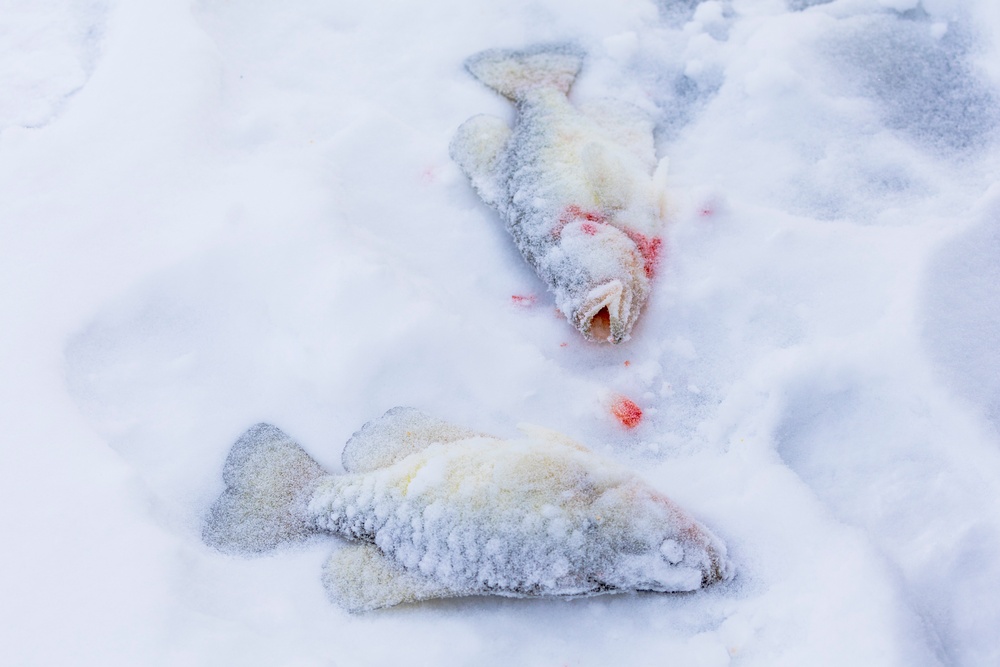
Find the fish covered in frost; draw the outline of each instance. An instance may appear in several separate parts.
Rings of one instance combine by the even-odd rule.
[[[465,66],[475,77],[513,102],[519,112],[513,129],[501,118],[479,114],[460,126],[449,150],[484,202],[498,211],[522,255],[553,292],[557,307],[587,339],[619,343],[627,339],[648,296],[662,244],[666,159],[656,163],[652,120],[634,106],[608,99],[575,107],[566,96],[583,62],[583,53],[573,45],[542,45],[522,51],[489,50],[468,58]]]
[[[276,427],[262,423],[248,430],[233,447],[222,472],[226,488],[209,513],[202,537],[208,544],[228,552],[257,553],[317,533],[335,534],[350,541],[334,552],[324,568],[323,580],[331,599],[348,611],[357,612],[428,599],[489,594],[513,597],[576,596],[635,591],[688,592],[730,577],[724,544],[676,504],[628,470],[560,434],[537,427],[523,427],[524,439],[503,440],[466,430],[407,408],[396,408],[361,428],[347,443],[341,459],[347,474],[328,474],[303,449]]]

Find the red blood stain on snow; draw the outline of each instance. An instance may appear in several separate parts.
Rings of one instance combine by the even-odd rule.
[[[643,413],[640,407],[628,398],[622,396],[617,398],[611,407],[611,412],[624,427],[630,429],[635,427],[640,423]]]
[[[526,308],[534,305],[538,298],[533,294],[529,294],[525,295],[511,295],[511,301],[513,305]]]
[[[568,343],[566,342],[561,342],[559,346],[562,347],[567,347],[568,345]]]
[[[592,236],[596,235],[597,231],[597,227],[593,223],[589,222],[584,222],[581,226],[581,230],[586,234]]]
[[[627,367],[630,366],[630,362],[629,360],[625,360],[623,365]]]
[[[426,167],[421,171],[420,180],[425,184],[433,184],[437,179],[439,170],[437,166],[431,165]]]
[[[702,218],[711,218],[719,214],[724,208],[725,200],[718,196],[710,196],[703,201],[701,205],[697,209],[697,215]]]

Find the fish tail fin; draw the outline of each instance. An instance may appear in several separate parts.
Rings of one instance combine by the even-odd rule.
[[[315,531],[305,514],[306,495],[315,481],[326,474],[319,464],[285,433],[272,425],[261,423],[252,427],[236,441],[224,465],[223,478],[226,488],[211,508],[201,536],[206,544],[226,552],[260,553],[274,548],[283,543],[303,539]]]
[[[555,88],[567,94],[583,64],[584,52],[578,47],[570,43],[540,45],[524,50],[491,49],[472,56],[464,63],[469,72],[486,85],[513,101],[521,100],[527,92],[541,88]]]

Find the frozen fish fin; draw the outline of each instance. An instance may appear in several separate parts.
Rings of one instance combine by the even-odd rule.
[[[352,614],[408,603],[432,599],[458,596],[462,594],[436,581],[411,572],[391,561],[374,545],[367,543],[353,542],[335,552],[326,563],[323,573],[323,582],[329,597],[334,603]]]
[[[518,101],[533,90],[551,88],[567,93],[581,68],[585,52],[571,43],[540,45],[524,50],[493,49],[481,52],[468,58],[465,64],[469,72],[486,85],[513,101]]]
[[[666,220],[669,208],[668,185],[668,176],[669,158],[665,156],[659,160],[653,175],[653,184],[656,193],[660,216],[661,220]]]
[[[431,417],[415,409],[407,407],[394,407],[380,417],[368,422],[349,439],[342,453],[342,463],[346,471],[352,473],[368,472],[391,465],[395,462],[434,443],[447,443],[479,436],[483,434],[451,424],[443,420]]]
[[[593,141],[582,148],[581,160],[587,181],[595,201],[602,210],[609,211],[619,210],[627,207],[633,196],[634,183],[618,158],[606,146]]]
[[[315,531],[305,517],[306,496],[313,483],[327,473],[307,453],[286,434],[274,426],[261,423],[251,428],[236,441],[224,465],[223,478],[227,488],[212,507],[203,530],[203,539],[206,544],[224,551],[261,552],[274,548],[283,543],[304,538]]]
[[[528,423],[519,423],[516,428],[527,437],[563,445],[580,451],[589,452],[589,448],[562,433],[546,427]]]
[[[638,107],[629,103],[609,98],[602,98],[579,105],[580,111],[592,120],[615,142],[626,148],[643,162],[651,172],[656,163],[655,146],[653,138],[654,124],[650,116]]]
[[[497,158],[510,136],[511,130],[505,121],[497,117],[485,115],[477,115],[464,122],[458,129],[449,147],[451,157],[468,177],[483,201],[489,205],[495,205],[499,195]]]

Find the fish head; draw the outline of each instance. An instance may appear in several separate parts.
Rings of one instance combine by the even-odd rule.
[[[559,272],[566,285],[566,300],[560,307],[574,326],[589,340],[616,344],[627,340],[649,292],[649,281],[645,269],[645,261],[635,242],[614,226],[586,220],[576,220],[566,224],[561,233],[561,244],[566,264]]]
[[[617,499],[601,498],[605,502],[611,499],[616,507],[607,507],[605,511],[615,511],[621,513],[609,525],[610,561],[614,564],[601,573],[600,582],[616,589],[630,591],[673,592],[690,591],[729,579],[733,573],[733,567],[726,555],[726,548],[720,540],[668,498],[645,485],[621,488]]]

